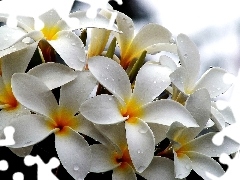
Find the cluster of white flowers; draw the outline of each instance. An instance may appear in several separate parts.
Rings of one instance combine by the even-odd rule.
[[[56,10],[50,9],[38,18],[45,24],[40,30],[35,28],[34,18],[25,16],[17,16],[17,28],[6,25],[0,27],[0,134],[4,136],[3,129],[7,126],[12,126],[15,130],[14,136],[15,144],[8,146],[11,151],[20,156],[25,156],[31,153],[33,146],[43,140],[51,134],[55,133],[55,147],[61,163],[70,175],[77,180],[84,179],[89,172],[102,173],[113,170],[112,179],[137,179],[136,174],[150,180],[164,179],[168,180],[177,179],[185,179],[192,170],[204,179],[209,179],[206,172],[218,177],[225,173],[222,167],[213,157],[218,157],[223,153],[230,155],[238,151],[239,144],[231,139],[226,138],[220,146],[213,144],[212,139],[214,135],[235,121],[229,108],[222,110],[217,107],[215,101],[217,97],[227,91],[232,84],[229,79],[233,76],[220,67],[208,69],[199,79],[201,62],[199,53],[195,44],[185,34],[180,34],[174,39],[170,31],[158,24],[149,24],[145,26],[135,35],[134,30],[134,24],[131,18],[106,6],[111,10],[103,9],[90,19],[83,10],[69,14],[69,19],[74,18],[75,25],[60,17]],[[33,54],[40,56],[42,63],[28,69],[29,65],[34,59]],[[146,55],[158,53],[160,57],[158,61],[154,59],[146,60]],[[161,52],[168,52],[179,58],[179,63],[166,55],[161,55]],[[60,87],[60,96],[57,100],[52,90]],[[0,13],[0,20],[7,22],[8,15]],[[86,136],[96,140],[94,144],[90,143]],[[75,35],[76,28],[81,31],[81,36]],[[114,22],[111,15],[116,15]]]

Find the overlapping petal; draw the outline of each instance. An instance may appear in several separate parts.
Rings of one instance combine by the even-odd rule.
[[[233,153],[237,151],[239,147],[239,144],[233,140],[227,137],[224,140],[223,144],[219,146],[213,144],[212,140],[213,136],[217,133],[210,132],[210,133],[205,134],[189,142],[183,146],[181,147],[181,151],[192,151],[200,153],[210,157],[220,157],[218,156],[222,153],[226,153],[229,154]]]
[[[187,177],[190,173],[192,168],[191,165],[192,163],[190,158],[185,154],[177,154],[175,151],[174,154],[174,165],[175,177],[178,178],[182,179],[183,178]]]
[[[74,69],[78,70],[82,70],[85,64],[86,55],[85,54],[84,46],[82,42],[78,36],[73,33],[69,31],[60,31],[54,35],[54,36],[58,37],[54,40],[48,41],[51,46],[52,46],[65,62],[68,66]]]
[[[120,166],[120,162],[119,164],[116,160],[115,162],[116,151],[115,153],[112,149],[106,147],[106,146],[100,144],[96,144],[91,146],[92,153],[92,157],[93,161],[92,162],[90,171],[93,172],[98,172],[96,173],[105,172],[111,170],[119,166]]]
[[[119,180],[126,179],[137,180],[135,173],[132,167],[128,164],[124,162],[123,162],[121,166],[125,167],[124,168],[120,167],[114,169],[113,172],[112,176],[112,180]]]
[[[35,76],[45,83],[48,88],[52,90],[53,89],[61,86],[71,81],[76,78],[78,73],[77,73],[70,68],[64,65],[57,63],[43,63],[29,70],[27,73],[31,75]]]
[[[2,77],[5,84],[9,84],[11,82],[11,78],[14,73],[21,73],[25,72],[30,61],[37,47],[37,43],[34,43],[22,49],[12,53],[5,56],[1,57],[2,65],[1,64],[2,72]]]
[[[26,32],[20,28],[16,27],[17,28],[12,28],[6,25],[5,26],[1,26],[0,29],[0,41],[1,39],[0,46],[0,50],[6,49],[7,48],[14,44],[16,41],[24,35],[26,34]]]
[[[93,89],[96,85],[96,80],[89,71],[84,71],[76,73],[77,76],[73,81],[69,82],[61,87],[59,103],[60,106],[66,108],[67,110],[70,106],[73,113],[74,113],[78,112],[81,104],[87,99],[88,99],[90,94],[93,90]]]
[[[89,69],[97,80],[121,102],[122,101],[127,103],[131,95],[131,85],[128,77],[126,73],[120,65],[111,59],[104,57],[98,56],[100,57],[94,57],[89,59],[88,65]]]
[[[202,88],[206,88],[209,92],[211,98],[218,96],[228,90],[231,85],[232,85],[231,82],[227,82],[225,79],[225,77],[229,75],[224,69],[219,68],[215,67],[217,68],[212,68],[205,72],[196,84],[195,88],[194,89],[196,90]]]
[[[127,142],[131,159],[137,172],[143,172],[148,166],[152,160],[154,153],[155,140],[153,134],[151,130],[147,124],[141,120],[137,119],[136,118],[134,123],[133,123],[126,121],[125,124]]]
[[[34,76],[28,74],[20,73],[15,73],[12,78],[12,90],[17,100],[26,107],[34,111],[44,115],[48,117],[50,116],[51,112],[55,112],[53,111],[58,108],[58,104],[54,96],[50,90],[41,80]]]
[[[64,127],[67,132],[68,135],[66,136],[59,134],[56,133],[55,138],[55,147],[59,158],[63,166],[74,179],[84,179],[85,177],[88,173],[90,168],[92,156],[91,158],[91,150],[88,144],[81,135],[80,135],[69,127]]]
[[[154,157],[152,161],[148,167],[149,168],[145,169],[142,173],[139,174],[142,176],[146,179],[153,180],[161,178],[161,179],[166,180],[173,180],[177,179],[174,176],[174,166],[173,161],[167,158],[161,157],[156,157],[158,156]]]
[[[200,56],[196,45],[191,41],[189,37],[183,34],[179,34],[177,37],[177,40],[178,54],[182,65],[186,70],[185,74],[186,73],[188,74],[187,87],[188,87],[191,89],[192,89],[197,80],[199,74],[200,66]]]
[[[131,99],[137,99],[139,106],[144,105],[151,102],[152,101],[158,96],[170,85],[171,81],[169,77],[169,75],[171,72],[169,68],[165,67],[155,64],[145,64],[140,69],[136,78],[136,81]]]
[[[14,127],[15,130],[14,135],[15,144],[10,146],[10,147],[15,148],[27,147],[28,146],[33,145],[41,141],[57,130],[58,129],[54,129],[48,128],[47,123],[47,122],[43,116],[35,115],[31,114],[33,115],[25,115],[19,116],[16,120],[11,123],[10,122],[10,126]]]
[[[99,124],[112,124],[121,122],[127,119],[129,117],[123,117],[119,109],[119,105],[118,101],[114,96],[106,95],[100,95],[86,101],[81,105],[80,110],[84,117],[88,119],[94,123]],[[94,108],[94,112],[93,110]]]
[[[218,177],[222,176],[224,173],[224,171],[220,164],[218,163],[213,159],[207,156],[203,155],[199,153],[191,152],[190,152],[186,155],[188,155],[192,162],[191,165],[192,165],[192,169],[200,176],[204,179],[209,180],[210,180],[209,177],[206,176],[206,172],[212,172],[210,173]]]
[[[148,113],[143,113],[138,117],[141,119],[145,121],[146,122],[157,123],[170,126],[173,122],[177,121],[188,127],[198,127],[198,125],[196,121],[186,109],[180,104],[171,100],[158,100],[160,101],[155,101],[151,103],[150,103],[143,107],[142,111]]]

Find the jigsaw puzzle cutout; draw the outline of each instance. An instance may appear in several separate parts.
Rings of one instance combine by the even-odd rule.
[[[9,27],[17,27],[17,16],[29,16],[34,18],[35,20],[35,28],[36,30],[40,30],[43,28],[44,24],[38,17],[42,14],[50,10],[51,9],[55,9],[62,19],[67,20],[66,22],[74,23],[75,18],[71,18],[70,19],[69,14],[72,8],[73,4],[75,0],[60,1],[58,0],[51,0],[46,3],[42,3],[44,2],[40,0],[34,0],[36,1],[30,0],[4,0],[0,1],[0,15],[2,14],[6,14],[8,15],[7,22],[6,22]],[[99,9],[103,9],[108,10],[108,2],[111,0],[76,0],[90,5],[90,7],[87,11],[86,16],[89,18],[95,18]],[[112,16],[109,23],[109,27],[112,27],[116,18],[117,14],[116,12],[112,12]],[[122,4],[122,0],[113,0],[115,1],[120,5]]]
[[[226,172],[223,176],[219,177],[214,176],[214,175],[209,172],[206,172],[206,175],[212,180],[227,180],[231,179],[232,180],[238,180],[239,178],[240,157],[239,151],[239,149],[235,154],[235,156],[231,159],[226,153],[222,153],[220,156],[219,161],[224,164],[228,165],[228,168]],[[240,130],[239,132],[240,127],[240,123],[237,122],[228,126],[221,131],[217,133],[216,134],[213,138],[212,140],[214,144],[219,145],[220,145],[223,143],[224,139],[225,136],[230,138],[240,144]]]
[[[57,168],[60,164],[60,162],[57,158],[53,157],[49,160],[49,162],[45,164],[40,157],[41,156],[34,156],[28,155],[24,158],[24,162],[26,166],[31,166],[35,164],[37,164],[37,180],[60,180],[52,173],[52,169],[53,169]],[[0,147],[3,146],[7,146],[15,144],[13,137],[15,130],[12,126],[9,126],[5,127],[3,132],[5,137],[5,139],[1,139],[0,142]],[[5,160],[0,160],[0,171],[4,171],[8,170],[9,166],[7,161]],[[12,177],[13,179],[14,180],[24,180],[24,176],[23,173],[19,172],[15,172]]]

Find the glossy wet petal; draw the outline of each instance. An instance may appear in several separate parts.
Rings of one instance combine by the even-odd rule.
[[[85,64],[86,55],[85,54],[84,46],[82,42],[78,36],[73,33],[69,31],[61,31],[56,34],[55,35],[56,39],[54,40],[48,41],[49,43],[61,57],[65,62],[68,66],[76,70],[82,70]]]
[[[84,179],[85,177],[88,173],[89,172],[92,158],[91,155],[91,150],[88,144],[81,135],[77,133],[70,128],[68,127],[64,127],[67,133],[67,135],[56,134],[55,137],[55,147],[59,158],[63,166],[71,176],[75,179]]]
[[[53,111],[58,108],[58,105],[56,100],[52,92],[51,91],[41,80],[34,76],[28,74],[20,73],[15,73],[12,78],[12,90],[17,100],[26,107],[34,111],[44,115],[48,117],[50,116],[51,112],[55,112]]]
[[[43,81],[49,89],[53,89],[61,86],[71,81],[77,77],[77,73],[75,72],[70,68],[62,64],[56,63],[44,63],[37,66],[36,66],[28,71],[28,74],[35,76],[40,79],[41,79],[42,83]]]
[[[132,123],[127,121],[125,123],[126,135],[129,152],[131,158],[136,170],[137,171],[141,173],[142,172],[146,169],[152,160],[154,154],[155,144],[155,140],[153,134],[151,130],[147,124],[141,120],[137,119],[134,120],[136,121]]]
[[[88,100],[83,103],[80,108],[80,111],[84,117],[88,119],[92,122],[98,124],[113,124],[118,123],[123,121],[128,118],[127,117],[123,117],[121,113],[119,108],[119,104],[116,98],[112,96],[108,95],[99,95]]]
[[[147,113],[143,113],[138,117],[141,119],[145,121],[146,122],[156,123],[164,125],[170,125],[174,122],[177,121],[188,127],[198,127],[198,125],[196,121],[186,109],[180,104],[174,101],[170,100],[158,100],[160,101],[155,101],[151,103],[150,103],[143,107],[142,111]]]
[[[97,80],[118,99],[121,101],[127,102],[129,99],[132,93],[131,92],[131,85],[128,77],[126,73],[120,65],[111,59],[109,58],[98,56],[100,57],[94,57],[90,59],[89,60],[89,64],[88,62],[89,69]]]

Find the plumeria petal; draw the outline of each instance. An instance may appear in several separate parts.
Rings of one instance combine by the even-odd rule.
[[[130,56],[135,57],[141,54],[143,50],[144,50],[148,47],[154,44],[163,43],[169,43],[170,40],[172,36],[171,32],[162,26],[161,26],[157,24],[149,24],[140,29],[140,30],[133,40],[129,49],[128,52],[132,52],[133,54]]]
[[[215,67],[217,68],[212,68],[205,72],[196,84],[195,89],[206,88],[209,92],[211,98],[213,98],[223,93],[228,90],[231,85],[232,85],[231,82],[227,82],[226,77],[231,74],[229,74],[223,69],[219,68]]]
[[[58,108],[58,105],[56,100],[53,94],[50,90],[41,80],[34,76],[27,74],[19,73],[15,73],[12,78],[12,88],[14,95],[19,102],[28,108],[39,113],[44,115],[48,117],[50,116],[51,112],[55,112],[53,111]]]
[[[151,130],[147,124],[141,120],[137,119],[134,120],[136,121],[132,123],[127,121],[125,122],[126,134],[127,142],[130,156],[135,167],[136,171],[140,172],[140,173],[144,171],[148,166],[152,160],[154,153],[155,146],[155,142],[153,134]]]
[[[225,128],[225,120],[223,116],[216,108],[212,107],[211,108],[211,119],[215,124],[215,125],[220,132],[223,128]]]
[[[198,125],[194,119],[188,111],[180,104],[174,101],[170,100],[158,100],[160,101],[155,101],[147,105],[142,109],[143,113],[138,117],[146,122],[149,122],[161,124],[170,126],[173,122],[177,121],[188,127],[198,127]]]
[[[103,52],[106,45],[108,41],[109,37],[111,31],[110,31],[103,29],[93,28],[91,32],[91,38],[89,43],[88,52],[88,57],[92,57],[94,56],[101,55],[102,51]]]
[[[0,50],[6,49],[7,48],[14,44],[16,41],[24,35],[27,33],[20,28],[16,27],[17,28],[12,28],[6,25],[5,26],[1,26],[0,29],[0,41],[1,39],[0,46]]]
[[[155,144],[157,144],[161,142],[162,140],[166,138],[166,134],[169,129],[169,126],[159,124],[153,123],[148,123],[148,125],[152,131],[154,135],[155,140]]]
[[[55,147],[59,158],[63,166],[74,179],[84,179],[85,177],[88,173],[90,169],[91,161],[92,157],[91,156],[91,150],[88,144],[81,135],[77,133],[70,128],[68,127],[64,127],[64,130],[66,130],[67,135],[63,135],[56,133],[55,140]]]
[[[13,53],[7,55],[1,58],[2,62],[2,74],[3,80],[5,84],[9,84],[11,82],[11,78],[14,73],[24,73],[37,47],[37,43],[35,43],[28,46],[27,47]]]
[[[176,44],[164,43],[156,43],[158,44],[154,44],[150,46],[149,46],[146,48],[144,49],[146,50],[148,54],[155,54],[160,52],[163,51],[171,52],[172,53],[177,54],[177,48]]]
[[[110,143],[109,142],[95,126],[95,125],[80,114],[79,114],[75,117],[78,118],[80,125],[78,129],[76,129],[77,131],[94,139],[95,140],[96,140],[100,142],[105,145],[106,144]]]
[[[33,148],[33,145],[29,146],[20,148],[9,148],[13,153],[20,157],[24,157],[30,154]]]
[[[200,89],[191,94],[190,96],[187,100],[185,105],[187,110],[188,110],[197,122],[200,127],[204,128],[210,116],[211,103],[210,96],[207,90],[205,89]]]
[[[53,89],[61,86],[71,81],[77,77],[77,73],[75,72],[70,68],[62,64],[56,63],[44,63],[37,66],[36,66],[28,71],[28,74],[35,76],[40,79],[41,79],[41,81],[45,83],[48,88],[52,90]]]
[[[66,84],[61,87],[59,103],[61,107],[64,107],[72,110],[72,112],[76,113],[79,109],[81,104],[88,98],[93,89],[96,85],[96,80],[89,71],[81,71],[83,72],[78,72],[78,76],[72,81]]]
[[[126,137],[125,126],[123,122],[121,123],[110,125],[99,125],[97,124],[95,125],[98,130],[114,144],[118,146],[119,150],[126,145],[127,141],[126,142]]]
[[[200,153],[210,157],[219,157],[221,153],[225,153],[229,154],[233,153],[237,151],[239,147],[239,144],[233,140],[227,137],[224,140],[223,144],[219,146],[213,144],[212,140],[213,136],[217,133],[213,133],[212,132],[205,134],[193,140],[181,147],[181,151],[192,151]]]
[[[19,42],[10,47],[6,49],[0,51],[0,58],[6,55],[19,50],[26,48],[28,45],[22,42]]]
[[[170,74],[170,77],[172,82],[181,92],[185,92],[186,93],[186,91],[185,91],[187,86],[186,81],[187,77],[188,78],[186,73],[186,69],[185,68],[181,66],[182,67],[177,68],[174,72]]]
[[[182,66],[186,69],[186,72],[185,72],[188,76],[187,86],[191,89],[192,89],[197,80],[199,74],[200,64],[200,56],[196,45],[191,41],[189,37],[183,34],[179,34],[177,37],[178,55],[179,55]]]
[[[54,35],[54,37],[57,39],[49,41],[48,41],[51,46],[52,46],[65,62],[68,66],[74,69],[78,70],[82,70],[85,64],[86,55],[85,54],[84,46],[82,42],[78,36],[71,32],[67,31],[61,31]]]
[[[178,155],[174,150],[174,163],[175,177],[178,178],[182,179],[183,178],[187,177],[190,173],[192,168],[191,165],[191,161],[189,157],[187,155],[178,153]]]
[[[109,30],[118,31],[118,29],[116,25],[111,26],[109,23],[109,20],[103,16],[99,14],[94,18],[88,18],[85,11],[75,11],[77,12],[70,13],[69,16],[71,18],[76,18],[78,21],[77,20],[75,24],[72,24],[71,29],[76,29],[83,28],[95,28],[93,27],[99,28],[103,28]]]
[[[115,35],[117,39],[118,45],[119,43],[120,49],[121,57],[125,56],[127,50],[131,43],[133,38],[134,38],[134,24],[131,18],[120,12],[119,11],[116,20],[118,27],[118,29],[123,33],[115,33]]]
[[[139,106],[144,105],[152,101],[158,96],[170,85],[171,81],[169,77],[169,75],[171,72],[169,68],[155,64],[146,64],[141,67],[141,68],[138,73],[135,84],[132,96],[132,98],[137,100],[139,104]]]
[[[14,136],[15,144],[10,146],[10,147],[15,148],[25,147],[36,144],[44,139],[52,133],[56,131],[58,129],[52,129],[47,126],[47,122],[44,118],[43,116],[35,115],[31,114],[33,115],[26,115],[20,116],[14,121],[9,125],[15,128]]]
[[[127,102],[129,99],[131,95],[131,85],[128,77],[126,73],[120,65],[111,59],[104,57],[98,56],[100,57],[94,57],[89,59],[89,61],[88,65],[89,69],[97,80],[120,101],[122,101]]]
[[[112,96],[108,95],[100,95],[86,101],[81,105],[80,110],[80,111],[84,117],[88,119],[94,123],[99,124],[113,124],[118,123],[123,121],[128,118],[127,117],[123,117],[119,109],[119,104],[116,98]],[[94,108],[94,112],[93,110]]]
[[[133,180],[137,180],[135,173],[132,167],[128,164],[124,162],[123,162],[120,167],[118,167],[113,170],[112,179],[113,180],[121,180],[126,179]]]
[[[172,72],[177,69],[177,65],[176,64],[173,60],[173,59],[165,55],[161,55],[163,56],[160,56],[159,61],[160,64],[169,68],[173,71]]]
[[[173,161],[167,158],[161,157],[154,157],[151,163],[150,164],[147,169],[146,169],[141,173],[139,174],[142,176],[146,179],[152,180],[162,178],[160,179],[167,180],[173,180],[177,179],[174,176],[174,165]]]
[[[224,171],[219,163],[218,163],[213,159],[207,156],[203,155],[199,153],[191,152],[190,152],[186,155],[188,155],[192,162],[191,165],[192,165],[192,169],[200,176],[205,180],[211,180],[206,176],[206,172],[211,172],[211,174],[212,174],[219,177],[223,175],[224,173]]]
[[[52,9],[43,14],[39,16],[39,19],[43,21],[44,25],[44,27],[50,29],[56,25],[57,23],[61,18],[56,11],[57,10]]]
[[[111,149],[106,147],[106,146],[100,144],[96,144],[91,146],[92,153],[92,157],[93,161],[92,162],[90,171],[93,172],[99,173],[101,172],[105,172],[113,169],[119,166],[120,166],[120,162],[119,164],[116,160],[116,151],[114,151]]]

